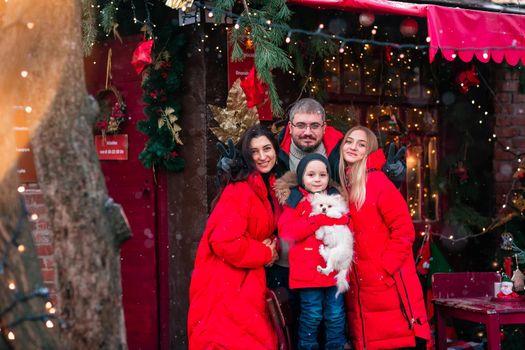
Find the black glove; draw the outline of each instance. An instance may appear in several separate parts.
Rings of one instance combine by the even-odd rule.
[[[406,168],[405,157],[406,147],[404,146],[400,147],[396,154],[396,146],[393,142],[389,144],[388,152],[386,162],[382,169],[387,176],[394,184],[398,188],[402,185],[405,180],[406,176]]]
[[[242,175],[242,171],[245,167],[244,162],[239,151],[236,148],[231,138],[229,138],[226,145],[220,142],[219,141],[216,145],[219,155],[219,159],[217,163],[217,174],[219,178],[219,182],[225,184],[232,180],[236,180],[238,176]]]
[[[240,156],[231,138],[228,138],[226,145],[218,141],[216,145],[219,155],[219,159],[217,165],[217,169],[224,172],[230,172],[232,166],[239,157]]]

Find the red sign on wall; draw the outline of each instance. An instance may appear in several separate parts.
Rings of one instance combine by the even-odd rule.
[[[255,53],[253,47],[248,47],[245,45],[240,45],[244,53],[244,59],[240,61],[231,62],[231,57],[232,45],[230,41],[228,43],[228,86],[230,89],[234,82],[238,79],[244,80],[248,75],[250,71],[254,65],[254,61]],[[269,100],[268,100],[261,104],[256,107],[259,115],[259,120],[272,120],[271,104]]]
[[[100,160],[128,160],[128,134],[123,134],[121,135],[104,135],[106,136],[98,135],[95,136],[95,144],[98,156]]]

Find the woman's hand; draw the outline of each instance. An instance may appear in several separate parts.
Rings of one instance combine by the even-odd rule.
[[[268,238],[261,242],[271,249],[272,254],[272,258],[270,262],[265,265],[265,266],[270,267],[274,264],[274,262],[278,260],[279,256],[278,257],[277,246],[277,239],[273,238]]]

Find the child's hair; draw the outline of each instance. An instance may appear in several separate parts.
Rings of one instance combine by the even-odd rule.
[[[376,136],[369,128],[362,126],[355,126],[348,131],[344,136],[340,149],[339,172],[339,176],[341,183],[341,190],[344,196],[350,200],[350,202],[355,204],[358,211],[361,208],[365,200],[366,195],[367,163],[368,155],[378,149],[378,141]],[[366,133],[366,154],[363,159],[353,164],[350,174],[350,178],[346,175],[347,165],[343,157],[343,146],[350,134],[355,130],[360,130]]]
[[[297,176],[298,185],[303,188],[304,188],[304,183],[303,181],[304,173],[308,164],[312,161],[316,160],[320,161],[324,163],[327,169],[327,173],[329,178],[331,177],[330,169],[330,165],[328,159],[324,156],[320,154],[316,153],[310,153],[303,157],[299,163],[296,170]]]

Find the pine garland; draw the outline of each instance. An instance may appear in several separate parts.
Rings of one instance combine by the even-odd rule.
[[[138,157],[146,168],[162,167],[170,171],[182,171],[184,167],[184,159],[177,153],[182,143],[178,134],[181,129],[177,121],[181,113],[181,105],[180,101],[182,76],[183,72],[182,55],[186,40],[184,34],[174,34],[172,26],[167,26],[157,34],[153,48],[153,62],[149,67],[142,85],[144,92],[143,100],[146,105],[144,112],[148,119],[139,122],[138,129],[149,137],[144,149]]]

